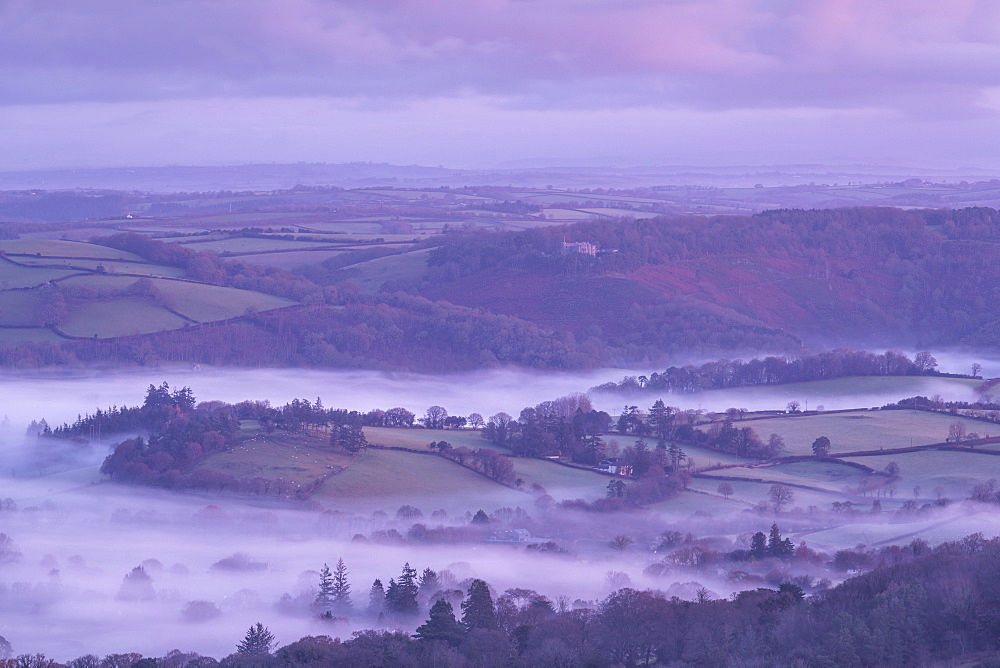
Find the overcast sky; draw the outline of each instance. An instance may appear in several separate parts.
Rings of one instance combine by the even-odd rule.
[[[622,164],[765,164],[799,162],[867,162],[935,167],[1000,166],[1000,2],[989,0],[370,0],[0,0],[0,169],[76,166],[366,161],[468,167],[531,159]]]

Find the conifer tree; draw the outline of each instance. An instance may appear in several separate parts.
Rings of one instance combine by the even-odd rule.
[[[390,585],[386,592],[385,606],[388,611],[401,616],[409,616],[417,614],[419,608],[417,598],[419,591],[417,580],[417,571],[410,567],[408,561],[404,566],[398,581],[390,580]]]
[[[493,629],[497,628],[496,614],[492,598],[487,583],[480,579],[474,579],[470,586],[467,599],[461,605],[463,612],[462,623],[467,630],[478,629]]]
[[[339,558],[333,575],[331,592],[332,596],[332,610],[335,615],[345,617],[350,615],[353,611],[353,605],[350,598],[350,585],[347,579],[348,572],[342,558]]]
[[[269,655],[276,642],[273,634],[270,633],[268,629],[259,622],[255,625],[250,627],[242,641],[237,646],[237,653],[246,656],[260,656]]]
[[[380,579],[375,579],[369,593],[369,597],[368,614],[373,617],[381,615],[384,609],[386,594]]]
[[[334,582],[328,565],[324,563],[324,565],[320,572],[319,590],[314,602],[314,606],[320,614],[327,613],[331,611],[334,599]]]
[[[465,635],[465,628],[456,620],[452,605],[444,599],[438,599],[431,608],[428,620],[416,629],[415,637],[419,640],[442,640],[453,646],[457,645]]]

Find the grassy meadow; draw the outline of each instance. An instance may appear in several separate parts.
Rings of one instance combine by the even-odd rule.
[[[71,241],[43,239],[0,240],[0,251],[14,256],[21,255],[32,255],[117,260],[137,262],[143,262],[143,258],[128,252],[93,244]]]
[[[269,436],[260,435],[251,440],[246,441],[227,451],[216,453],[206,458],[199,467],[224,473],[239,479],[246,477],[260,477],[273,480],[283,478],[304,486],[331,471],[331,467],[344,467],[354,462],[351,456],[331,450],[326,438],[319,438],[301,434],[276,433]]]
[[[424,249],[375,259],[347,266],[344,270],[349,273],[351,280],[357,283],[364,289],[370,291],[377,291],[385,282],[394,281],[414,282],[424,273],[429,249]]]
[[[498,484],[479,474],[441,457],[396,451],[369,448],[357,455],[346,469],[327,480],[312,497],[327,506],[353,511],[383,510],[391,515],[403,504],[417,506],[427,514],[437,509],[443,509],[452,515],[480,508],[490,511],[503,506],[528,506],[532,501],[531,495]]]
[[[765,441],[771,433],[778,433],[785,441],[785,455],[812,455],[812,442],[820,436],[830,438],[833,454],[852,451],[902,448],[946,441],[950,424],[957,421],[964,422],[969,432],[983,432],[984,423],[951,415],[910,410],[888,410],[884,411],[857,411],[796,417],[785,416],[736,422],[737,426],[750,426]]]

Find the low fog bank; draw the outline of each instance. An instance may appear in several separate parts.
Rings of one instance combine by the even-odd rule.
[[[190,386],[198,400],[218,400],[233,403],[248,399],[267,400],[280,406],[295,398],[312,399],[320,396],[326,406],[362,411],[400,406],[421,416],[429,405],[442,405],[453,415],[509,413],[516,416],[522,408],[630,376],[648,374],[657,369],[599,369],[582,372],[544,372],[508,367],[454,374],[436,375],[355,370],[167,368],[85,372],[75,376],[31,375],[7,376],[0,385],[0,430],[22,430],[32,420],[44,418],[53,426],[75,420],[78,415],[113,406],[140,405],[148,386],[168,382],[171,387]],[[719,412],[733,406],[757,410],[782,409],[790,399],[831,410],[884,405],[907,396],[940,394],[947,400],[973,400],[977,398],[972,381],[911,377],[902,384],[875,378],[845,379],[829,387],[822,382],[712,390],[694,394],[672,394],[662,397],[668,405]],[[967,352],[935,352],[943,372],[969,373],[973,361],[982,364],[982,377],[1000,376],[1000,356]],[[594,408],[617,414],[623,405],[637,403],[641,396],[591,393]],[[657,397],[651,393],[640,395],[651,404]]]
[[[487,416],[502,411],[515,414],[523,407],[573,393],[584,392],[590,387],[637,372],[620,369],[602,369],[583,372],[542,372],[510,368],[501,368],[457,374],[434,375],[351,370],[266,369],[185,369],[167,368],[88,373],[73,377],[33,376],[6,377],[0,385],[0,418],[6,415],[10,423],[19,428],[34,419],[44,418],[53,425],[74,421],[78,415],[114,405],[140,405],[148,386],[168,382],[171,387],[190,386],[198,400],[218,400],[233,403],[248,399],[268,400],[274,405],[282,405],[296,398],[312,400],[320,396],[326,406],[362,411],[401,406],[421,416],[429,405],[443,405],[451,414],[464,415],[474,412]]]
[[[653,511],[598,513],[553,506],[525,493],[521,511],[499,512],[484,499],[468,499],[469,514],[456,512],[432,517],[433,501],[384,498],[386,509],[412,503],[423,511],[422,517],[363,511],[337,513],[325,510],[321,504],[202,494],[183,494],[103,483],[93,466],[36,479],[3,480],[3,497],[11,497],[16,509],[0,502],[0,530],[14,541],[6,553],[0,550],[0,614],[4,620],[2,632],[18,653],[42,652],[61,661],[82,655],[134,651],[158,657],[176,648],[218,657],[230,654],[248,627],[260,620],[285,644],[306,635],[345,636],[375,623],[361,612],[348,623],[323,622],[312,609],[322,566],[344,558],[355,608],[364,610],[373,579],[399,578],[403,564],[438,571],[443,590],[467,590],[470,577],[486,579],[497,595],[512,587],[532,589],[563,605],[592,604],[618,587],[652,588],[689,600],[706,593],[715,598],[792,579],[808,587],[846,576],[823,565],[836,551],[864,542],[870,545],[907,543],[917,536],[935,543],[979,531],[995,536],[1000,517],[990,506],[961,503],[900,516],[896,509],[903,501],[884,499],[885,513],[875,518],[859,506],[852,512],[793,508],[777,514],[733,500],[731,510],[704,513],[666,502]],[[713,556],[750,548],[753,532],[767,532],[774,522],[797,547],[801,542],[828,551],[827,557],[767,572],[739,563],[715,561]],[[556,546],[533,551],[524,544],[490,544],[468,537],[471,513],[479,507],[493,516],[484,536],[516,526],[532,526],[533,539]],[[123,587],[126,576],[139,565],[148,576],[136,586]],[[617,551],[609,543],[621,534],[631,541]],[[421,526],[441,532],[436,539],[420,538]],[[565,497],[559,490],[548,490],[556,499]]]
[[[176,648],[219,657],[230,654],[248,627],[260,620],[284,643],[316,633],[346,637],[354,630],[374,625],[361,614],[349,624],[319,620],[309,606],[317,591],[320,568],[343,558],[348,568],[354,604],[363,611],[375,577],[387,586],[407,562],[419,571],[428,567],[440,573],[444,587],[467,590],[469,577],[483,578],[499,593],[510,587],[532,588],[552,599],[597,601],[619,586],[651,587],[693,596],[697,585],[684,585],[695,579],[724,596],[732,586],[689,575],[653,578],[642,573],[651,561],[651,544],[667,524],[651,515],[590,517],[568,513],[559,535],[544,536],[569,549],[570,554],[534,553],[523,544],[493,545],[476,541],[434,546],[393,540],[392,529],[406,535],[411,523],[380,514],[350,516],[262,500],[186,495],[93,482],[94,472],[77,472],[33,480],[4,480],[3,491],[17,506],[0,511],[0,530],[14,541],[4,559],[0,554],[0,608],[4,622],[2,633],[18,653],[42,652],[61,661],[82,655],[134,651],[156,657]],[[636,537],[636,549],[621,553],[609,549],[607,540],[623,530]],[[451,518],[421,520],[429,526],[468,528],[468,516],[454,514]],[[139,587],[122,586],[127,574],[141,564],[150,579]],[[540,513],[527,498],[527,513]],[[357,534],[377,537],[369,540],[354,539]]]

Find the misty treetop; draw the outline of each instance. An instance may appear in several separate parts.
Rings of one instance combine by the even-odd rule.
[[[496,597],[485,580],[473,579],[461,590],[437,594],[402,628],[371,628],[353,633],[346,639],[314,634],[274,649],[275,637],[261,621],[251,626],[241,639],[234,638],[235,653],[221,660],[173,651],[155,663],[138,654],[79,657],[68,666],[154,665],[256,667],[314,665],[422,665],[531,667],[540,665],[579,666],[692,665],[843,666],[851,668],[898,665],[991,665],[1000,646],[997,588],[1000,541],[976,534],[932,548],[918,539],[905,546],[892,545],[863,554],[839,552],[834,564],[871,571],[807,596],[800,585],[786,579],[769,586],[749,586],[725,599],[701,587],[690,601],[655,591],[621,587],[598,601],[563,598],[556,602],[531,589],[508,589]],[[775,525],[770,536],[755,534],[747,559],[796,559]],[[0,667],[56,668],[60,665],[37,653],[14,656],[11,644],[0,638]],[[370,607],[367,614],[382,610],[381,586],[376,580]],[[462,609],[462,621],[456,619],[456,603]]]

